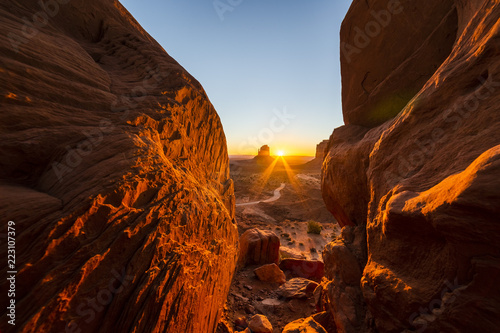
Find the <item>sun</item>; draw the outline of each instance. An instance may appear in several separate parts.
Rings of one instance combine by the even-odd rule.
[[[284,156],[284,151],[282,150],[278,150],[277,153],[277,155],[281,157]]]

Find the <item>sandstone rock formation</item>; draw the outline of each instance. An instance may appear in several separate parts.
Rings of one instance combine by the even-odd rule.
[[[77,0],[19,1],[5,0],[0,5],[0,70],[2,78],[0,82],[0,218],[2,222],[14,221],[16,230],[16,326],[7,325],[4,319],[0,325],[1,332],[212,332],[216,327],[220,308],[225,300],[237,259],[237,230],[233,219],[234,207],[233,185],[229,175],[225,138],[219,118],[200,84],[166,53],[158,43],[148,35],[118,1]],[[0,285],[1,295],[6,295],[7,281],[2,278]],[[6,298],[2,297],[2,318],[6,318]],[[6,261],[2,261],[2,271],[6,271]],[[6,258],[6,245],[0,252]]]
[[[317,143],[315,157],[317,159],[323,160],[325,156],[325,151],[327,148],[329,141],[330,140],[323,140],[323,141],[318,144]]]
[[[273,328],[267,317],[258,314],[252,317],[249,322],[248,327],[253,333],[271,333],[273,332]]]
[[[424,1],[398,0],[358,1],[353,2],[343,22],[340,33],[341,42],[342,97],[344,121],[348,124],[372,127],[381,124],[397,115],[402,108],[416,95],[450,53],[457,34],[457,13],[453,0],[446,0],[424,3]]]
[[[277,265],[273,263],[274,264],[270,264],[264,265],[255,269],[254,272],[257,278],[261,281],[273,283],[277,283],[282,284],[286,282],[286,278],[285,275]]]
[[[270,149],[268,145],[264,145],[260,148],[259,148],[258,152],[258,156],[270,156]]]
[[[355,0],[343,24],[341,34],[342,47],[354,46],[348,55],[341,49],[345,126],[335,130],[330,139],[328,156],[324,159],[322,188],[325,202],[342,226],[348,226],[340,239],[325,249],[325,270],[330,282],[326,284],[332,304],[331,310],[340,332],[356,332],[373,328],[383,332],[399,332],[409,330],[436,332],[449,331],[496,331],[500,324],[500,290],[495,281],[500,277],[500,225],[497,220],[500,213],[500,113],[497,108],[500,103],[500,3],[492,0],[449,0],[437,2],[380,0],[370,1]],[[355,260],[363,273],[345,272],[341,266],[330,263],[330,258],[348,258],[352,268]],[[359,36],[363,30],[368,37],[363,45]]]
[[[278,264],[279,260],[280,239],[274,232],[266,230],[254,229],[250,229],[243,233],[239,239],[240,245],[238,263],[239,268],[249,265],[260,264],[269,264],[273,263]]]

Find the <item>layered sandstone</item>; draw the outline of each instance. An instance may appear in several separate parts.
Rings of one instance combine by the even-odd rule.
[[[323,160],[325,156],[325,151],[327,148],[329,140],[324,140],[322,141],[316,145],[316,149],[315,158],[318,159]]]
[[[456,1],[435,2],[421,1],[400,1],[401,11],[392,16],[390,23],[370,39],[370,44],[351,55],[351,62],[341,52],[344,116],[347,125],[335,130],[330,139],[329,148],[323,167],[323,193],[326,204],[342,226],[346,226],[341,239],[325,249],[325,272],[330,281],[325,286],[332,302],[330,308],[340,332],[354,332],[376,328],[379,332],[397,332],[413,330],[433,332],[454,331],[495,331],[499,328],[500,290],[496,283],[500,275],[500,225],[497,220],[500,213],[500,64],[500,3],[492,0]],[[395,1],[369,1],[355,0],[343,24],[341,38],[343,43],[353,44],[355,27],[365,28],[374,18],[371,13],[393,8]],[[336,257],[360,265],[362,274],[345,272],[345,267],[331,264]]]
[[[237,259],[237,230],[233,220],[234,208],[233,185],[229,175],[225,138],[219,118],[200,84],[175,61],[140,26],[118,1],[77,0],[40,2],[33,0],[20,2],[8,0],[0,4],[0,25],[3,32],[0,38],[0,100],[2,105],[0,115],[0,214],[3,226],[10,220],[16,222],[16,326],[7,325],[4,319],[0,325],[1,332],[212,332],[218,321],[219,310],[225,300]],[[4,278],[0,283],[2,295],[6,295],[7,283]],[[6,298],[2,297],[2,318],[6,318]]]

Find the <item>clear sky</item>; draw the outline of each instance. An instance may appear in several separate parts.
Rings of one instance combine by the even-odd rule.
[[[229,154],[256,154],[258,146],[269,144],[273,156],[279,149],[290,155],[314,155],[316,144],[329,137],[334,128],[342,125],[339,50],[339,35],[340,25],[350,5],[350,0],[120,0],[139,22],[164,48],[173,57],[202,84],[221,119],[228,143]]]

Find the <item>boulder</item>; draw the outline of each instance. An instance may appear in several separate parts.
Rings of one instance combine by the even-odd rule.
[[[373,29],[382,10],[388,10],[389,3],[401,5],[403,9],[361,49],[352,53],[351,61],[341,52],[343,80],[343,111],[346,124],[332,134],[323,166],[322,189],[326,205],[342,226],[349,226],[338,241],[326,247],[324,252],[325,272],[332,314],[340,331],[353,332],[372,330],[383,332],[420,331],[496,331],[500,325],[500,291],[495,282],[499,273],[500,201],[500,111],[500,70],[498,18],[500,14],[500,3],[492,0],[426,2],[422,1],[371,1],[355,0],[344,21],[341,34],[341,45],[353,44],[363,28]],[[352,227],[361,236],[352,241]]]
[[[296,320],[286,325],[282,332],[283,333],[329,333],[316,321],[311,317],[308,318]]]
[[[286,298],[307,298],[312,296],[314,291],[318,287],[318,283],[307,279],[301,278],[293,278],[281,286],[277,291],[278,295],[280,295]]]
[[[63,1],[22,1],[4,0],[0,6],[0,27],[4,33],[0,39],[0,124],[0,217],[4,227],[10,219],[16,223],[16,326],[8,325],[6,319],[0,322],[1,332],[211,332],[216,328],[230,285],[238,254],[238,234],[234,219],[234,198],[225,138],[220,119],[201,85],[150,36],[118,1],[79,0]],[[0,290],[7,290],[7,279],[0,280]],[[0,253],[6,257],[7,247],[1,246]]]
[[[248,329],[249,329],[254,333],[273,333],[273,328],[266,316],[257,314],[251,318],[248,325]]]
[[[284,274],[289,274],[293,277],[300,277],[317,281],[321,281],[321,280],[324,275],[324,263],[318,260],[314,260],[296,259],[291,258],[281,260],[279,267],[286,273]]]
[[[260,267],[254,270],[254,272],[258,279],[265,282],[277,283],[282,284],[286,282],[286,278],[285,275],[277,265],[273,263],[274,264],[268,264]]]
[[[242,234],[240,238],[240,246],[238,263],[239,267],[258,264],[269,264],[273,263],[278,264],[279,260],[280,239],[274,232],[265,230],[253,229],[249,229]]]

